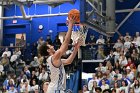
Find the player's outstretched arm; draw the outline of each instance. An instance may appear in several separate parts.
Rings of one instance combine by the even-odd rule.
[[[74,44],[74,49],[72,53],[67,59],[63,59],[62,61],[64,65],[68,65],[72,63],[76,55],[78,50],[80,47],[82,43],[83,42],[79,39],[75,45]]]
[[[59,67],[61,65],[60,60],[62,55],[67,51],[69,43],[71,38],[72,30],[74,22],[74,18],[73,18],[69,20],[68,31],[65,37],[64,41],[61,46],[59,50],[57,50],[53,56],[53,62],[54,66]]]

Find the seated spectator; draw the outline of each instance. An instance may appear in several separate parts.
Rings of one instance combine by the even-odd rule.
[[[123,56],[120,56],[119,61],[120,66],[121,64],[121,67],[126,66],[128,63],[126,58],[125,55],[121,55]]]
[[[95,93],[96,92],[95,89],[97,86],[97,82],[95,81],[91,82],[93,83],[91,89],[90,91],[89,89],[90,93]]]
[[[115,61],[116,63],[118,59],[119,60],[121,48],[117,48],[116,51],[115,50],[113,54],[115,55]]]
[[[11,57],[10,61],[13,62],[20,58],[21,52],[19,48],[16,48],[15,51],[14,51],[12,56]]]
[[[13,84],[8,92],[9,93],[18,93],[17,90]]]
[[[126,71],[128,79],[130,79],[132,82],[134,78],[134,74],[131,70],[129,66],[127,68],[126,66]]]
[[[38,60],[39,64],[43,64],[43,59],[44,59],[39,53],[38,56]]]
[[[30,81],[32,82],[31,88],[31,91],[35,91],[36,90],[36,86],[38,90],[39,88],[40,87],[36,84],[36,80],[34,79]]]
[[[115,84],[114,85],[113,89],[117,90],[116,91],[116,93],[120,93],[120,91],[121,81],[117,81],[113,83]]]
[[[133,49],[131,55],[131,57],[134,62],[137,61],[139,55],[136,49]]]
[[[99,63],[99,67],[95,68],[96,71],[100,71],[99,70],[103,73],[105,73],[107,69],[108,68],[104,67],[102,63]]]
[[[8,92],[11,88],[11,87],[15,86],[14,87],[16,86],[14,80],[12,79],[11,78],[8,82],[7,88]]]
[[[110,81],[108,79],[106,74],[104,74],[103,77],[99,82],[98,86],[102,86],[102,80],[103,80],[106,82],[104,83],[110,85]]]
[[[121,84],[122,82],[122,86],[120,87],[120,91],[124,90],[125,92],[123,93],[128,93],[129,89],[129,88],[128,84],[126,80],[122,80]],[[121,93],[122,93],[122,92],[121,91]]]
[[[51,45],[52,45],[52,42],[51,37],[52,36],[48,35],[47,36],[46,42]]]
[[[3,58],[1,59],[1,63],[0,64],[3,65],[5,71],[9,71],[9,57],[8,59],[7,54],[4,54]]]
[[[17,78],[17,87],[19,85],[22,79],[27,79],[23,77],[27,77],[26,76],[22,70],[21,73]]]
[[[105,59],[105,56],[103,48],[104,47],[98,46],[98,49],[95,55],[97,57],[94,57],[98,60],[102,60]]]
[[[38,67],[39,65],[38,58],[36,57],[34,57],[34,59],[30,64],[31,67]]]
[[[124,81],[124,79],[129,87],[131,83],[131,80],[127,77],[127,73],[125,71],[122,75],[122,77],[121,81]]]
[[[125,42],[128,37],[128,41],[131,41],[131,37],[127,31],[125,36],[124,37]]]
[[[120,70],[119,69],[115,69],[115,75],[117,75],[119,81],[120,80],[122,79],[122,74],[120,74]]]
[[[43,37],[40,37],[37,42],[37,50],[39,50],[39,48],[45,41],[44,42]]]
[[[48,76],[48,75],[44,68],[43,67],[42,71],[39,76],[39,81],[42,82],[47,80]]]
[[[56,50],[58,50],[60,48],[61,44],[61,42],[58,35],[55,37],[55,39],[53,43],[55,51]]]
[[[6,53],[8,58],[10,58],[11,54],[11,51],[8,50],[8,48],[5,48],[5,50],[2,55],[3,58]]]
[[[49,82],[44,82],[43,85],[43,93],[47,93],[46,92],[48,88]]]
[[[111,90],[110,89],[106,89],[101,93],[111,93]]]
[[[136,79],[135,81],[134,79],[134,83],[129,87],[132,87],[134,89],[134,93],[140,93],[140,82]]]
[[[109,55],[107,56],[105,60],[110,61],[112,65],[113,66],[114,66],[115,60],[115,55],[114,55],[112,50],[111,50]]]
[[[119,63],[119,61],[118,59],[114,66],[113,70],[115,71],[115,69],[119,69],[117,70],[121,71],[121,67]]]
[[[134,92],[134,89],[133,88],[129,88],[129,93],[140,93],[138,92]]]
[[[109,85],[105,83],[107,82],[103,79],[104,80],[101,80],[102,83],[101,88],[103,92],[105,89],[109,89]]]
[[[120,34],[119,38],[122,43],[126,42],[125,41],[123,36],[121,35]]]
[[[107,70],[111,67],[112,69],[112,65],[110,61],[107,61],[105,68],[106,66],[106,70]]]
[[[123,44],[120,39],[118,39],[114,46],[112,47],[116,49],[118,48],[122,48],[121,49],[123,48]]]
[[[35,76],[35,71],[32,71],[31,77],[30,80],[30,85],[33,86],[33,80],[35,80],[35,82],[38,82],[38,79],[36,75]]]
[[[102,79],[103,75],[101,71],[97,71],[96,73],[97,79],[98,80],[100,81]]]
[[[128,48],[129,50],[131,43],[129,40],[129,37],[126,37],[126,39],[124,43],[124,48]]]
[[[134,43],[135,48],[138,48],[137,36],[136,38],[135,36],[132,42],[133,45]]]
[[[89,93],[87,85],[84,85],[83,88],[83,93]]]
[[[102,93],[102,89],[100,87],[96,87],[95,89],[96,93]]]
[[[131,57],[131,56],[130,52],[128,48],[124,48],[124,54],[127,59]]]
[[[20,92],[27,93],[29,93],[31,90],[31,88],[27,80],[23,80],[23,83],[21,87]]]
[[[24,67],[24,72],[28,79],[31,77],[31,74],[27,66]]]
[[[102,34],[101,36],[100,34],[99,39],[97,39],[96,44],[105,44],[105,41]]]
[[[98,86],[99,81],[94,73],[92,76],[92,78],[88,83],[88,87],[89,91],[92,90],[93,85],[94,83],[93,84],[94,80],[97,84]]]
[[[5,86],[3,86],[2,93],[8,93],[8,91]]]
[[[121,92],[116,92],[116,89],[112,89],[111,92],[112,93],[119,93]]]

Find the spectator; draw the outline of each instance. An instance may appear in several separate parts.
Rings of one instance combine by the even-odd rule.
[[[37,42],[37,51],[41,45],[45,42],[43,39],[43,37],[40,37]]]
[[[47,93],[46,92],[48,88],[49,82],[44,82],[43,85],[43,93]]]
[[[2,55],[3,58],[6,53],[8,58],[10,58],[11,54],[11,51],[8,50],[8,48],[5,48],[5,50]]]
[[[115,73],[117,74],[114,75],[117,75],[119,81],[120,80],[122,79],[122,74],[120,74],[120,70],[119,69],[115,69]]]
[[[102,60],[105,59],[105,56],[103,48],[100,46],[99,46],[97,51],[95,55],[96,55],[96,59],[98,60]]]
[[[115,55],[114,55],[112,50],[111,50],[109,55],[107,56],[105,60],[110,61],[112,65],[113,66],[114,66],[115,60]]]
[[[31,91],[36,91],[34,90],[38,89],[39,86],[36,84],[36,80],[34,79],[31,80],[32,84],[31,87]]]
[[[129,87],[128,84],[126,80],[122,80],[121,84],[122,83],[122,86],[120,87],[120,90],[122,91],[123,90],[125,91],[125,93],[128,93],[129,90]],[[121,92],[122,93],[122,92]]]
[[[102,93],[102,89],[100,87],[96,87],[95,89],[96,93]]]
[[[87,85],[84,85],[83,88],[83,93],[89,93]]]
[[[109,89],[109,85],[105,83],[107,82],[103,79],[102,82],[101,88],[103,92],[105,89]]]
[[[60,48],[61,44],[61,42],[58,35],[55,37],[55,39],[53,43],[55,50],[58,50]]]
[[[126,66],[126,71],[128,79],[130,79],[132,82],[134,78],[134,74],[131,70],[129,66],[127,68]]]
[[[89,91],[91,91],[93,87],[93,86],[94,82],[93,84],[94,80],[97,84],[98,86],[99,81],[95,75],[94,73],[92,76],[92,78],[88,83],[88,87]]]
[[[129,37],[126,37],[126,39],[124,43],[124,48],[128,48],[129,50],[131,42],[129,41]]]
[[[101,36],[100,34],[99,39],[97,39],[96,44],[105,44],[105,41],[102,34]]]
[[[116,68],[117,69],[120,71],[121,71],[121,67],[119,63],[119,60],[117,60],[117,63],[116,61],[114,68],[113,67],[114,72]]]
[[[48,77],[48,75],[44,68],[43,67],[41,74],[40,72],[39,78],[40,82],[46,81]]]
[[[125,42],[128,37],[128,41],[131,41],[131,37],[127,31],[125,36],[124,37]]]
[[[51,37],[52,36],[48,35],[47,36],[46,42],[51,45],[52,45],[52,42]]]
[[[118,48],[122,48],[121,49],[123,48],[123,44],[120,39],[118,39],[114,46],[112,47],[116,49]]]
[[[118,81],[114,82],[114,88],[112,88],[116,90],[116,93],[120,93],[120,91],[121,81]]]
[[[135,81],[134,79],[134,83],[130,86],[134,89],[134,93],[140,93],[140,83],[137,79]]]
[[[7,54],[4,54],[3,58],[1,59],[1,63],[0,64],[3,65],[5,71],[9,71],[9,66],[10,68],[9,61],[9,57],[8,59]]]
[[[13,84],[8,92],[9,93],[18,93],[14,85]]]
[[[38,58],[36,57],[34,57],[34,59],[30,64],[31,67],[38,67],[39,65]]]
[[[23,84],[20,90],[21,92],[25,93],[29,93],[31,90],[31,88],[27,80],[23,80]]]
[[[35,71],[32,71],[31,77],[30,80],[30,85],[33,86],[33,81],[37,82],[38,84],[38,79],[36,75],[35,76]]]
[[[90,93],[95,93],[96,92],[95,89],[97,86],[97,82],[95,81],[92,82],[93,84],[91,88],[91,89],[90,91],[89,89]]]
[[[32,76],[31,75],[30,71],[26,65],[24,68],[24,72],[28,79]]]
[[[15,51],[14,51],[12,56],[11,57],[10,61],[13,62],[18,60],[19,59],[20,59],[21,52],[19,48],[16,48]]]
[[[126,66],[128,63],[126,58],[125,55],[121,55],[123,56],[120,56],[119,61],[120,66],[121,64],[121,67]]]
[[[99,82],[98,86],[100,86],[101,88],[102,84],[104,84],[104,83],[101,82],[104,81],[105,81],[105,84],[109,85],[110,85],[110,82],[107,77],[107,74],[104,74],[103,77]],[[104,86],[106,85],[103,85]],[[102,90],[103,90],[103,89],[102,88]]]
[[[129,89],[129,93],[140,93],[138,92],[134,92],[134,90],[135,89],[131,88]]]

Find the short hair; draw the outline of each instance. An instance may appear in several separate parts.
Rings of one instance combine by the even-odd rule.
[[[42,56],[48,56],[50,54],[47,52],[47,48],[48,50],[49,48],[46,43],[46,42],[42,44],[39,48],[39,54]]]

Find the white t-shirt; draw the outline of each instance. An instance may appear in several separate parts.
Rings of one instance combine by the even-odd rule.
[[[52,60],[52,56],[50,56],[50,58],[49,56],[47,60],[48,64],[48,65],[50,69],[50,74],[51,72],[50,77],[51,81],[48,87],[47,93],[66,93],[64,91],[66,88],[66,76],[63,63],[62,63],[60,67],[58,67],[58,68],[53,65]]]
[[[128,48],[129,50],[131,42],[125,42],[124,44],[124,48]]]
[[[6,53],[8,58],[9,57],[11,56],[11,51],[7,51],[3,52],[2,56],[3,58]]]

